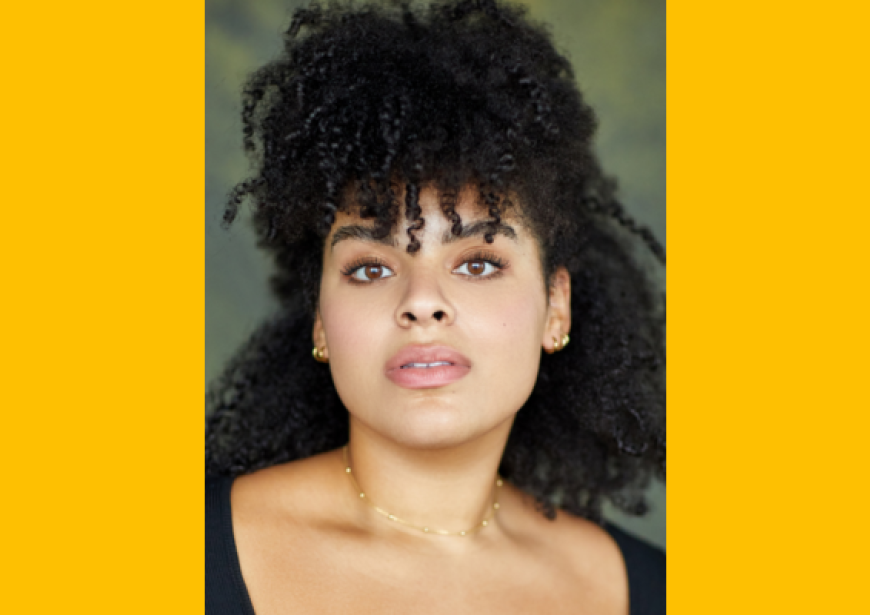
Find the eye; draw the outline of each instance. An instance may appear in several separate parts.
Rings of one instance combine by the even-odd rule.
[[[452,272],[472,277],[487,277],[499,271],[502,268],[495,264],[480,258],[468,261],[458,267]]]
[[[377,263],[360,264],[350,271],[346,273],[352,281],[366,283],[375,281],[393,276],[394,272],[383,264]]]

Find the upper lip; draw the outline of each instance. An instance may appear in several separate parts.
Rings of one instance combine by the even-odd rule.
[[[454,365],[458,365],[470,367],[471,363],[469,359],[457,351],[449,347],[441,345],[431,345],[427,346],[417,345],[409,345],[400,350],[387,362],[385,370],[387,372],[400,368],[404,365],[412,363],[423,363],[448,362]]]

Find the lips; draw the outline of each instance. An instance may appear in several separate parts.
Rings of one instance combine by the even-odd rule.
[[[385,367],[385,375],[393,382],[399,386],[410,389],[435,388],[448,385],[464,377],[470,369],[471,363],[467,357],[449,347],[443,346],[418,346],[412,345],[402,349],[388,361]]]

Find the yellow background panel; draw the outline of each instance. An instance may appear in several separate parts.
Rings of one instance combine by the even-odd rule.
[[[157,1],[148,3],[94,2],[4,3],[2,22],[3,94],[3,212],[0,224],[3,275],[2,408],[0,455],[2,462],[2,613],[195,613],[202,610],[203,569],[202,472],[202,257],[203,96],[202,89],[202,6],[197,3]]]
[[[866,5],[855,2],[746,2],[712,3],[671,2],[669,9],[668,84],[669,362],[669,462],[668,507],[669,605],[671,613],[772,613],[869,612],[861,596],[868,539],[865,496],[869,398],[863,381],[867,372],[868,316],[866,151],[868,132]]]

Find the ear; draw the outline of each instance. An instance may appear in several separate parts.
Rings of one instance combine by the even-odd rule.
[[[561,338],[570,332],[571,324],[571,294],[570,275],[565,267],[560,266],[556,268],[549,281],[547,318],[542,341],[542,345],[545,351],[550,354],[561,348]]]
[[[315,323],[314,321],[312,336],[314,347],[322,351],[323,353],[324,359],[328,360],[328,349],[327,342],[323,325],[319,310],[316,313]]]

